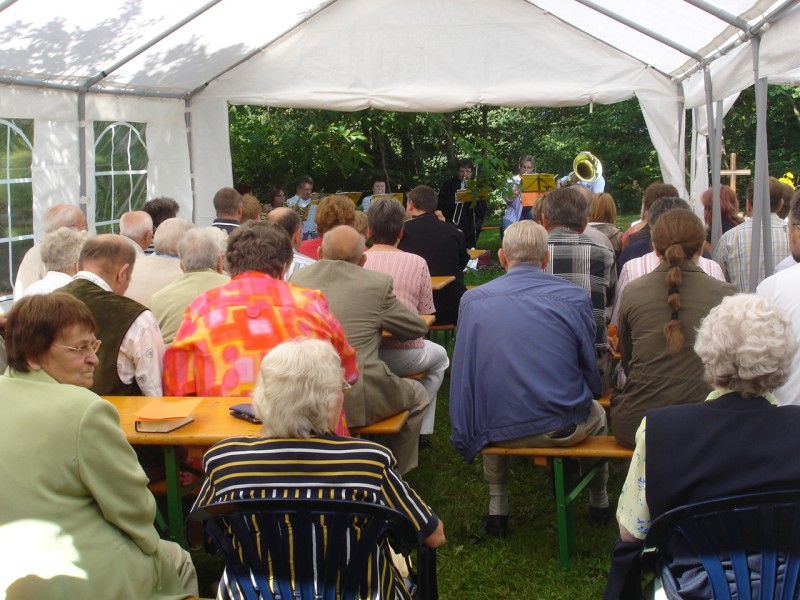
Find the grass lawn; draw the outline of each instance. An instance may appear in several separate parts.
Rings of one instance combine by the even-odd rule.
[[[420,452],[420,466],[405,478],[437,512],[444,522],[447,542],[438,552],[438,575],[440,598],[445,599],[521,599],[542,600],[599,598],[604,590],[609,564],[610,552],[617,535],[616,524],[597,526],[588,522],[588,497],[585,493],[575,503],[577,551],[573,569],[568,572],[560,570],[554,499],[549,469],[533,466],[529,460],[514,459],[509,485],[510,517],[510,536],[505,539],[485,538],[484,521],[488,504],[488,490],[484,482],[480,456],[471,464],[466,464],[450,445],[449,405],[449,370],[437,399],[436,429],[432,447]],[[492,265],[466,274],[467,285],[479,285],[504,273],[497,263],[497,250],[500,244],[498,230],[490,230],[481,234],[478,246],[491,251]],[[212,597],[216,593],[207,586],[220,576],[222,565],[217,558],[194,553],[201,582],[201,595]],[[616,502],[624,477],[620,461],[612,461],[608,490],[612,506],[616,506]],[[625,220],[625,227],[636,216]]]

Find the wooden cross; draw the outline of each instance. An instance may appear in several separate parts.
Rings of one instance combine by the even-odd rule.
[[[720,171],[720,176],[728,176],[730,179],[730,186],[734,193],[736,192],[736,177],[738,176],[751,175],[751,169],[736,169],[736,153],[730,153],[730,169]]]

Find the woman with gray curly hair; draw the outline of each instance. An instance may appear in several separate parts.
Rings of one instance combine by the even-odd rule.
[[[202,465],[207,476],[193,509],[228,501],[252,498],[318,498],[343,499],[388,506],[408,515],[417,526],[420,537],[427,546],[436,548],[445,542],[443,524],[439,518],[403,480],[396,469],[396,461],[389,450],[371,441],[338,436],[333,433],[342,407],[344,395],[350,386],[345,380],[340,357],[328,341],[300,338],[281,343],[268,352],[261,363],[259,376],[253,395],[255,412],[264,423],[260,437],[232,438],[219,443],[206,453]],[[369,572],[365,572],[363,583],[371,598],[411,599],[406,583],[392,564],[387,543],[382,543],[371,555]],[[236,584],[224,572],[217,599],[242,598]]]
[[[800,406],[778,406],[772,391],[786,381],[798,344],[787,315],[767,299],[748,294],[738,294],[726,298],[703,319],[693,347],[703,364],[706,379],[714,389],[703,403],[666,407],[648,411],[637,432],[634,456],[620,497],[617,513],[621,539],[616,545],[609,584],[620,579],[614,577],[623,545],[632,543],[635,554],[648,533],[652,520],[674,508],[702,501],[749,493],[800,487],[800,462],[793,460],[797,447],[797,433],[800,429]],[[710,598],[711,593],[708,581],[698,569],[688,568],[674,583],[681,592],[681,598]],[[608,589],[605,598],[616,598]]]

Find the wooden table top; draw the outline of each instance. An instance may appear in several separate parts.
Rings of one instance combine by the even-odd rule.
[[[419,315],[425,322],[428,328],[435,322],[435,315]],[[393,339],[392,334],[386,330],[382,330],[382,339]]]
[[[205,397],[193,412],[193,422],[167,433],[145,433],[135,431],[135,415],[139,409],[157,399],[152,397],[130,396],[106,396],[105,398],[116,407],[120,415],[120,424],[130,444],[170,446],[201,446],[208,447],[220,441],[231,437],[248,436],[259,436],[262,427],[230,416],[229,407],[240,403],[251,402],[250,398],[226,397]],[[162,397],[163,401],[185,401],[186,397]]]
[[[471,259],[473,260],[481,257],[490,252],[486,249],[472,249],[468,251]]]
[[[440,290],[450,283],[455,281],[455,276],[431,276],[431,282],[433,290]]]

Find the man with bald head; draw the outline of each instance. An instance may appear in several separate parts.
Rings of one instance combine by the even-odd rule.
[[[164,346],[159,328],[153,314],[138,302],[123,296],[129,285],[132,271],[136,260],[136,251],[128,239],[117,234],[103,234],[90,239],[83,246],[79,259],[79,270],[71,282],[59,290],[71,294],[84,302],[91,310],[97,325],[96,335],[103,343],[98,352],[99,365],[95,370],[94,382],[90,389],[99,395],[129,395],[162,396],[161,380]]]
[[[302,221],[297,213],[293,210],[287,207],[279,207],[271,210],[267,217],[267,221],[278,224],[286,230],[290,237],[293,249],[293,257],[291,262],[285,273],[284,278],[288,280],[294,272],[315,262],[315,259],[299,252],[300,245],[302,242],[303,229],[302,231]]]
[[[383,419],[407,409],[411,414],[401,433],[389,437],[387,446],[394,452],[400,473],[405,473],[417,466],[419,437],[424,409],[429,405],[429,397],[424,387],[418,381],[397,377],[378,356],[383,330],[388,330],[397,340],[413,340],[426,334],[427,328],[424,321],[404,305],[393,293],[391,275],[361,268],[366,260],[364,253],[365,239],[351,226],[338,226],[326,232],[320,251],[320,261],[293,274],[290,282],[305,287],[320,290],[325,296],[333,313],[342,325],[348,341],[356,349],[360,378],[345,395],[344,406],[349,426],[364,426]]]
[[[137,211],[131,211],[123,214],[119,221],[120,234],[132,241],[137,252],[137,256],[144,256],[146,249],[150,246],[154,234],[152,217],[146,211],[141,210]]]
[[[79,231],[84,231],[88,229],[86,219],[80,207],[73,204],[58,204],[51,207],[47,212],[44,219],[44,234],[52,233],[62,227],[67,227]],[[14,302],[20,298],[28,286],[44,277],[47,272],[41,258],[41,249],[39,245],[34,245],[24,256],[17,273],[14,286]]]

